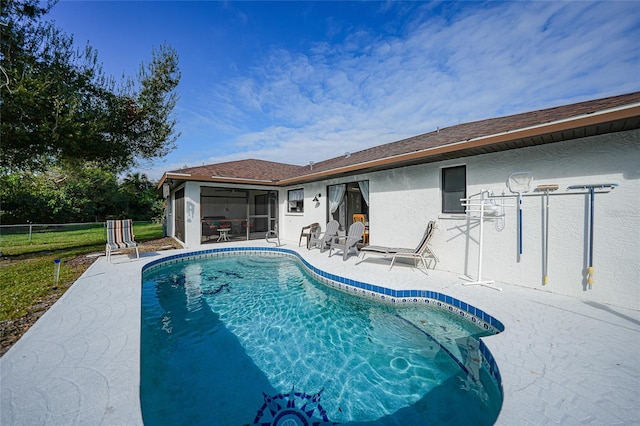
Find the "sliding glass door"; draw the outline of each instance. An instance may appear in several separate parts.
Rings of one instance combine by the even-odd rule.
[[[341,230],[346,231],[354,221],[354,215],[364,215],[366,224],[368,227],[369,213],[369,181],[360,181],[345,184],[333,185],[327,186],[328,207],[327,216],[329,220],[335,220],[339,222]]]

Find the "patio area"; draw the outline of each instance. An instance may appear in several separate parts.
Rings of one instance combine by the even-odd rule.
[[[502,283],[496,284],[502,291],[479,286],[465,286],[457,274],[431,269],[428,275],[408,264],[397,264],[389,271],[389,262],[372,257],[357,265],[355,255],[343,263],[342,256],[299,247],[297,241],[282,241],[281,248],[299,251],[312,265],[333,274],[394,289],[427,289],[443,293],[474,305],[500,320],[505,326],[505,332],[483,339],[496,359],[503,381],[504,401],[497,425],[589,424],[594,425],[640,425],[640,311],[627,309]],[[67,292],[0,360],[1,424],[12,425],[78,424],[143,425],[139,402],[140,312],[141,269],[146,262],[183,251],[142,253],[139,261],[124,255],[115,255],[111,264],[102,256],[78,280]],[[274,247],[262,240],[216,244],[202,249],[235,246]]]

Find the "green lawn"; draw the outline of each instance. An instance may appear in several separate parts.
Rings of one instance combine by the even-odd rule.
[[[91,225],[75,226],[67,228],[59,227],[53,227],[34,231],[30,238],[27,227],[23,233],[14,234],[0,231],[0,251],[5,256],[26,255],[55,250],[88,248],[93,251],[97,246],[102,251],[106,242],[106,227],[102,224],[89,224]],[[162,225],[149,222],[134,223],[134,234],[137,241],[143,241],[162,237]]]
[[[66,261],[78,256],[95,252],[105,252],[106,234],[104,225],[93,225],[80,229],[65,230],[54,229],[43,232],[34,232],[29,243],[29,234],[0,234],[0,251],[4,257],[0,265],[0,321],[17,319],[27,314],[31,308],[52,295],[58,295],[67,288],[84,272],[85,268],[67,265]],[[141,242],[162,237],[162,225],[153,223],[134,223],[134,232],[136,241]],[[55,259],[61,259],[58,284],[55,283]]]

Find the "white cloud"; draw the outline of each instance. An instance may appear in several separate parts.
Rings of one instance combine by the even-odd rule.
[[[640,89],[640,54],[637,42],[640,37],[638,3],[541,2],[525,3],[484,3],[446,4],[452,10],[436,16],[431,3],[412,14],[421,18],[408,21],[396,36],[383,36],[359,29],[339,44],[318,43],[305,51],[273,50],[251,69],[233,79],[221,81],[207,91],[207,102],[200,105],[198,113],[187,113],[188,133],[202,138],[202,152],[188,165],[251,158],[302,164],[325,159],[458,123],[526,111]]]

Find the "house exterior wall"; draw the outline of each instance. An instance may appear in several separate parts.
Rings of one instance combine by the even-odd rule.
[[[302,185],[296,185],[283,189],[280,194],[281,205],[280,214],[280,232],[281,238],[294,241],[299,241],[300,233],[303,227],[315,222],[319,223],[324,231],[327,220],[327,186],[332,184],[353,181],[352,178],[347,180],[328,180],[320,182],[314,182]],[[304,213],[287,212],[287,202],[288,190],[304,188]],[[317,203],[313,202],[313,198],[321,193]]]
[[[599,302],[637,308],[640,304],[640,131],[636,130],[447,161],[407,167],[294,186],[281,190],[281,237],[298,242],[301,227],[317,221],[324,227],[327,220],[326,186],[369,179],[370,201],[369,209],[370,244],[413,248],[418,244],[429,220],[437,220],[437,229],[431,244],[440,261],[435,268],[478,278],[479,240],[479,220],[463,215],[443,214],[441,196],[441,168],[465,164],[468,196],[484,190],[492,191],[498,204],[504,203],[504,221],[484,220],[482,278],[569,295]],[[589,289],[586,273],[588,261],[589,197],[586,191],[567,191],[569,185],[613,183],[620,185],[606,194],[596,190],[594,205],[594,283]],[[534,180],[530,192],[523,195],[523,253],[519,262],[517,254],[517,198],[507,187],[508,176],[513,172],[531,171]],[[548,284],[543,286],[543,271],[545,198],[542,192],[533,191],[538,185],[558,184],[559,190],[551,192],[549,201]],[[303,187],[305,192],[304,213],[286,213],[287,190]],[[313,196],[322,194],[319,203],[312,203]]]
[[[186,241],[184,243],[187,248],[200,247],[201,224],[200,197],[200,183],[196,182],[186,182],[185,187],[185,237]]]
[[[281,239],[298,242],[301,228],[313,222],[320,223],[324,230],[327,220],[327,185],[369,180],[369,200],[370,244],[414,248],[420,240],[428,221],[437,220],[437,228],[431,244],[440,261],[435,267],[477,279],[479,251],[479,220],[467,216],[441,213],[441,168],[459,165],[466,165],[467,195],[490,189],[497,201],[506,204],[503,222],[486,220],[484,225],[483,278],[636,309],[640,306],[640,129],[447,161],[406,167],[279,188],[279,230]],[[595,194],[594,283],[589,289],[585,272],[588,260],[589,199],[587,191],[566,191],[568,185],[614,183],[620,185],[611,192]],[[517,260],[517,200],[505,184],[510,173],[528,171],[533,174],[532,191],[523,196],[523,255]],[[187,248],[200,246],[200,182],[187,182],[185,191]],[[543,259],[545,198],[533,188],[544,184],[559,184],[559,190],[552,192],[550,198],[548,285],[543,285]],[[287,212],[287,190],[304,188],[304,212]],[[317,194],[322,194],[317,203],[311,201]],[[356,267],[367,267],[365,262]]]
[[[175,225],[174,221],[175,201],[175,192],[171,192],[169,196],[165,201],[166,202],[165,217],[165,232],[166,236],[175,237]]]
[[[630,131],[449,161],[390,170],[369,175],[370,187],[370,230],[371,244],[415,248],[428,221],[437,219],[438,227],[432,241],[432,247],[440,259],[437,268],[478,278],[479,221],[441,213],[440,171],[442,167],[466,164],[467,196],[485,189],[499,195],[513,196],[506,199],[504,229],[498,230],[494,221],[485,221],[482,278],[505,282],[633,308],[640,306],[640,131]],[[523,254],[517,262],[517,200],[505,183],[512,172],[530,171],[534,178],[532,189],[541,184],[557,184],[561,187],[550,196],[548,285],[543,286],[544,197],[533,191],[523,197]],[[594,205],[594,284],[588,289],[585,271],[588,255],[589,196],[583,191],[566,191],[570,184],[618,183],[618,187],[606,194],[596,193]]]
[[[175,211],[176,207],[175,198],[175,191],[184,187],[185,191],[185,241],[182,242],[187,249],[198,249],[202,245],[201,236],[201,217],[203,216],[201,202],[201,189],[206,187],[266,191],[274,191],[278,192],[279,202],[279,224],[282,219],[282,209],[286,209],[286,196],[287,192],[275,187],[268,187],[256,185],[237,185],[225,183],[211,183],[191,182],[187,181],[184,185],[181,185],[172,191],[167,201],[169,207],[166,213],[167,235],[176,238],[175,227]],[[241,214],[236,211],[230,213],[244,216],[244,210]]]

